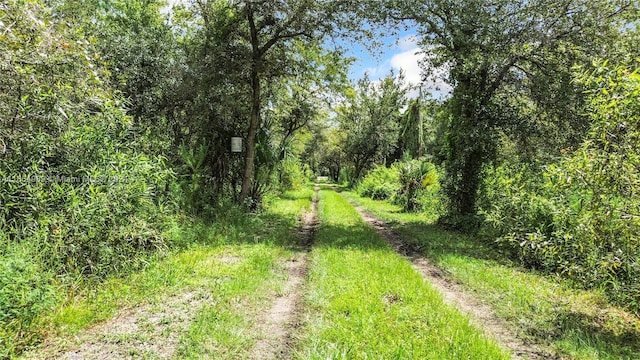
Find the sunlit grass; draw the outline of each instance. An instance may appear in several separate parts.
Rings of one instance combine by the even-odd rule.
[[[306,320],[296,357],[302,359],[505,359],[509,356],[492,341],[484,337],[481,331],[471,325],[466,317],[443,303],[441,295],[427,284],[406,260],[398,256],[372,228],[363,222],[353,208],[337,194],[331,191],[322,191],[320,205],[322,222],[318,231],[315,246],[312,253],[310,277],[306,297]]]
[[[395,207],[385,202],[361,198],[354,193],[346,192],[347,196],[392,225],[405,241],[442,269],[444,274],[453,281],[460,284],[492,307],[498,315],[512,324],[522,337],[529,338],[548,345],[565,359],[640,359],[640,319],[608,304],[604,296],[597,291],[586,291],[575,288],[568,282],[554,275],[546,275],[523,269],[510,261],[481,241],[472,237],[442,230],[425,220],[425,215],[397,213]]]

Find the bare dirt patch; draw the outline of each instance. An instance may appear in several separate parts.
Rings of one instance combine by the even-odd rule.
[[[134,308],[124,309],[117,313],[112,319],[89,328],[71,340],[57,339],[45,344],[40,350],[26,355],[25,359],[65,359],[69,360],[84,359],[168,359],[173,357],[178,346],[180,337],[188,328],[195,316],[196,311],[209,299],[202,291],[190,291],[166,298],[156,304],[147,304]]]
[[[315,185],[311,211],[304,214],[301,225],[297,230],[299,241],[298,252],[282,265],[286,271],[287,280],[281,292],[273,301],[273,305],[258,317],[257,324],[260,337],[251,351],[250,358],[258,360],[269,359],[286,359],[291,357],[291,353],[295,340],[295,331],[299,326],[299,305],[302,300],[302,289],[308,270],[308,253],[312,246],[317,226],[318,194],[319,186]]]
[[[217,260],[223,263],[228,264],[235,264],[240,262],[244,260],[244,258],[237,256],[233,256],[227,255],[229,256],[223,256],[218,259]]]
[[[473,323],[483,329],[487,335],[494,339],[499,345],[511,351],[513,359],[553,359],[557,356],[544,349],[542,345],[530,343],[516,336],[516,331],[498,317],[492,309],[464,290],[457,284],[446,278],[438,267],[434,266],[426,259],[404,244],[401,238],[383,221],[374,217],[364,209],[350,201],[364,220],[373,226],[397,252],[409,260],[415,269],[443,295],[445,301],[467,315]]]

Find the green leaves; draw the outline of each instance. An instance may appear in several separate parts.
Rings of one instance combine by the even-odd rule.
[[[448,71],[446,79],[454,88],[451,99],[446,103],[451,116],[445,148],[447,174],[444,180],[444,188],[448,197],[452,216],[474,214],[482,167],[499,158],[499,136],[506,137],[517,146],[518,155],[524,155],[534,161],[536,156],[542,156],[544,161],[555,156],[559,150],[576,145],[586,130],[587,119],[582,115],[584,100],[581,87],[572,82],[570,69],[575,63],[586,64],[590,58],[612,48],[629,21],[626,17],[637,14],[638,5],[622,2],[596,1],[585,4],[576,1],[554,2],[543,0],[520,2],[506,0],[502,1],[472,0],[462,1],[434,0],[426,3],[419,1],[383,1],[383,11],[371,16],[384,23],[391,19],[409,19],[415,22],[422,37],[421,46],[428,55],[424,60],[428,75],[445,64]],[[370,11],[381,4],[373,2]]]
[[[366,77],[358,83],[357,95],[350,104],[341,109],[337,119],[340,125],[340,129],[346,133],[346,142],[342,151],[347,154],[355,168],[355,181],[362,176],[364,170],[371,166],[376,161],[381,162],[394,151],[397,144],[400,128],[401,116],[400,111],[406,103],[406,94],[408,89],[404,82],[404,77],[402,73],[397,76],[393,72],[375,85]]]
[[[357,187],[357,191],[360,196],[368,197],[375,200],[384,200],[392,198],[400,188],[400,180],[397,167],[393,166],[389,168],[383,165],[378,165],[364,177]]]
[[[56,2],[51,4],[35,1],[10,1],[0,7],[0,23],[10,24],[0,42],[0,65],[5,71],[0,72],[0,138],[7,149],[0,156],[0,206],[4,209],[0,214],[0,253],[3,257],[0,271],[0,356],[15,354],[36,336],[32,322],[51,304],[50,290],[56,274],[61,278],[100,277],[145,265],[142,255],[165,247],[166,240],[150,227],[160,226],[170,207],[156,206],[168,200],[161,194],[172,174],[157,156],[142,155],[142,142],[146,141],[123,106],[125,102],[119,93],[108,86],[107,76],[94,42],[85,40],[84,28],[70,26],[69,17],[81,16],[81,7],[72,12]]]
[[[617,65],[606,62],[597,62],[594,70],[581,70],[575,80],[589,89],[589,115],[592,120],[588,135],[579,148],[564,155],[561,160],[547,167],[545,176],[536,178],[536,169],[506,164],[486,173],[485,195],[488,201],[482,208],[487,220],[485,230],[498,238],[498,244],[512,253],[526,265],[563,274],[588,287],[601,287],[614,300],[638,313],[640,302],[634,282],[640,275],[640,244],[637,239],[640,232],[640,214],[638,206],[640,202],[640,155],[637,145],[640,138],[640,93],[637,82],[632,75],[637,73],[640,62]]]

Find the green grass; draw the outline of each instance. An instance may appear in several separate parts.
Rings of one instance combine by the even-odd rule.
[[[269,301],[274,295],[279,293],[285,280],[284,273],[281,263],[292,256],[291,247],[297,243],[298,239],[292,232],[293,228],[298,225],[297,219],[310,209],[313,192],[309,188],[298,191],[291,191],[276,199],[269,202],[264,222],[261,226],[265,235],[261,240],[260,246],[254,246],[246,264],[227,277],[227,281],[219,286],[214,293],[215,298],[212,305],[205,306],[200,312],[187,334],[183,337],[177,358],[182,359],[200,359],[204,358],[227,359],[247,359],[251,356],[249,352],[260,335],[255,330],[256,319],[260,311],[270,306]]]
[[[312,190],[304,189],[269,200],[264,213],[250,216],[231,210],[212,224],[174,230],[175,240],[189,246],[154,259],[144,271],[98,283],[82,283],[76,288],[64,287],[66,298],[52,311],[37,321],[43,331],[60,340],[60,348],[68,347],[68,340],[89,326],[110,318],[120,309],[148,304],[159,307],[167,299],[186,292],[197,292],[207,299],[196,312],[195,318],[180,340],[175,357],[181,359],[247,359],[259,335],[255,324],[258,316],[281,290],[286,279],[283,261],[294,255],[298,239],[292,231],[299,223],[299,217],[311,207]],[[505,359],[509,356],[470,323],[466,317],[443,303],[441,296],[425,282],[407,261],[397,255],[345,200],[333,191],[322,190],[320,206],[321,223],[310,259],[309,281],[305,288],[304,315],[294,355],[300,359]],[[430,223],[429,215],[401,213],[399,207],[387,203],[359,198],[354,193],[344,193],[390,223],[415,248],[440,267],[445,275],[485,301],[523,336],[544,342],[566,359],[640,359],[640,323],[636,317],[609,305],[602,294],[575,289],[561,279],[523,270],[477,239],[441,230]]]
[[[305,299],[306,309],[306,318],[295,356],[300,359],[507,359],[508,355],[493,342],[482,335],[481,331],[471,325],[468,318],[443,303],[441,295],[426,283],[407,261],[397,255],[371,227],[363,222],[358,214],[344,199],[334,192],[325,190],[320,193],[321,223],[311,257],[310,276]]]
[[[293,230],[299,223],[299,216],[310,209],[312,190],[306,189],[287,193],[280,198],[271,201],[264,213],[250,216],[233,213],[208,226],[201,225],[196,229],[186,229],[182,232],[176,230],[173,236],[189,236],[188,240],[176,239],[191,245],[184,249],[153,260],[146,270],[120,278],[112,278],[101,283],[84,284],[75,289],[67,289],[65,300],[49,314],[40,320],[42,327],[59,340],[60,349],[67,347],[70,339],[88,326],[110,318],[121,308],[153,304],[159,305],[173,296],[188,292],[199,292],[208,299],[198,311],[195,319],[180,342],[176,357],[181,359],[218,358],[234,359],[248,357],[247,353],[259,335],[253,329],[255,317],[261,309],[267,307],[271,297],[279,291],[286,279],[282,262],[291,257],[298,240]]]
[[[287,252],[283,248],[271,245],[255,245],[233,255],[243,259],[241,263],[223,274],[212,269],[206,272],[215,275],[208,287],[212,298],[199,312],[188,332],[182,339],[177,358],[186,359],[214,358],[223,359],[236,359],[246,355],[246,350],[251,348],[258,334],[254,333],[252,328],[257,314],[261,308],[267,306],[271,295],[277,291],[278,284],[283,278],[279,274],[278,261],[287,257]]]
[[[547,344],[563,358],[574,359],[640,359],[640,320],[633,315],[608,304],[603,294],[596,291],[580,290],[558,277],[525,270],[510,261],[478,239],[456,233],[444,231],[425,220],[425,214],[401,214],[398,207],[384,202],[361,198],[350,192],[343,193],[392,225],[405,241],[442,269],[446,276],[492,306],[496,313],[520,331],[520,336]]]

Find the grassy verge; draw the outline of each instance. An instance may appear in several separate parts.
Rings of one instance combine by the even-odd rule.
[[[295,355],[301,359],[487,359],[507,359],[508,355],[469,323],[468,319],[455,310],[445,305],[440,295],[426,283],[407,261],[397,255],[373,229],[362,221],[351,205],[333,191],[322,190],[320,194],[320,224],[311,258],[310,276],[305,301],[305,322]]]
[[[525,270],[507,260],[477,239],[442,230],[424,220],[425,214],[401,214],[399,208],[386,202],[362,198],[353,193],[345,192],[344,194],[389,223],[410,244],[442,269],[452,281],[457,282],[493,307],[498,315],[505,319],[520,331],[520,335],[548,344],[564,359],[640,359],[640,319],[607,303],[604,296],[596,291],[586,291],[577,289],[562,279]]]
[[[256,319],[261,309],[269,308],[269,302],[275,294],[280,293],[285,282],[283,261],[292,256],[291,248],[298,240],[292,230],[298,223],[290,219],[297,219],[306,211],[310,210],[313,192],[308,189],[300,191],[287,193],[270,204],[261,226],[263,236],[258,246],[252,246],[252,256],[248,257],[243,268],[236,269],[226,278],[226,282],[217,288],[214,293],[215,299],[211,304],[204,307],[183,339],[177,358],[182,359],[200,359],[204,358],[231,359],[249,358],[251,349],[260,335],[255,332]]]
[[[110,318],[121,308],[139,306],[146,304],[160,304],[173,296],[191,292],[198,292],[208,299],[196,313],[196,317],[179,343],[176,356],[184,359],[209,357],[222,358],[242,358],[258,336],[252,329],[254,317],[270,298],[272,294],[279,292],[285,280],[282,262],[292,255],[290,248],[298,241],[292,230],[297,226],[299,216],[310,208],[312,190],[304,190],[285,194],[282,198],[274,199],[263,214],[251,216],[241,213],[230,215],[211,225],[188,229],[176,230],[174,236],[190,237],[176,241],[193,242],[188,247],[152,261],[146,270],[121,278],[113,278],[98,284],[88,284],[66,292],[66,297],[55,309],[40,320],[41,325],[55,341],[51,342],[57,349],[48,349],[47,352],[62,350],[74,343],[70,339],[87,327]]]

